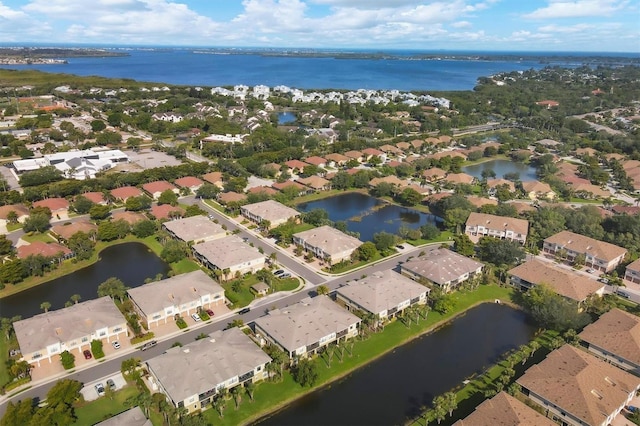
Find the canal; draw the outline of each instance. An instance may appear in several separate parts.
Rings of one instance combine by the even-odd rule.
[[[170,270],[169,266],[151,251],[143,243],[126,243],[108,247],[100,253],[100,260],[92,265],[72,273],[4,298],[0,299],[0,317],[10,317],[21,315],[23,319],[44,312],[40,308],[41,303],[45,301],[51,303],[51,310],[61,309],[73,294],[81,295],[81,302],[97,298],[97,289],[100,284],[111,277],[119,278],[128,287],[134,288],[144,284],[145,279],[154,277],[158,274],[165,276]]]
[[[359,233],[361,241],[372,241],[374,234],[383,231],[396,234],[402,225],[415,229],[428,223],[435,223],[436,216],[409,208],[387,203],[372,196],[356,192],[351,192],[297,205],[297,208],[303,212],[308,212],[318,208],[326,210],[331,221],[346,221],[348,231]]]
[[[530,341],[534,334],[535,326],[529,322],[524,313],[504,305],[488,303],[476,307],[434,332],[414,340],[362,368],[340,381],[297,400],[285,409],[259,422],[260,426],[305,425],[396,425],[418,416],[424,407],[430,405],[434,397],[448,391],[473,374],[481,372],[498,361],[504,353]]]

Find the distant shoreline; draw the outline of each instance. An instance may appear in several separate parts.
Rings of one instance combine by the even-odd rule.
[[[65,58],[102,57],[116,57],[129,56],[129,54],[124,52],[118,52],[108,49],[82,48],[46,48],[24,47],[0,47],[0,64],[11,65],[29,65],[66,64],[69,62]]]

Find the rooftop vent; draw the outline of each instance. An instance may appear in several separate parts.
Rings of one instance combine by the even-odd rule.
[[[593,389],[592,388],[591,393],[599,399],[602,400],[603,398],[602,394],[600,394],[597,390]]]

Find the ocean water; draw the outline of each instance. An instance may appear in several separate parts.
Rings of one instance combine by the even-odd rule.
[[[47,72],[73,74],[83,76],[93,75],[114,78],[127,78],[140,81],[191,86],[230,86],[241,84],[252,86],[262,84],[270,86],[283,85],[303,89],[394,89],[404,91],[431,91],[470,90],[475,86],[479,77],[492,75],[499,72],[539,69],[547,65],[535,57],[499,56],[494,60],[448,59],[444,53],[440,59],[417,59],[411,56],[417,52],[395,51],[391,55],[372,58],[294,56],[264,55],[258,51],[236,53],[232,50],[211,50],[192,48],[131,48],[125,50],[130,56],[113,57],[67,58],[68,64],[1,66],[10,69],[36,69]],[[563,58],[559,63],[568,66],[578,66],[581,62]]]

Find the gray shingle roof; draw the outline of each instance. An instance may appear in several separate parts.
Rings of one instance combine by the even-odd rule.
[[[444,248],[428,251],[424,256],[422,256],[408,261],[401,265],[401,268],[410,271],[423,277],[439,285],[443,285],[464,275],[475,271],[483,266],[483,264],[456,253]]]
[[[202,243],[195,244],[192,249],[208,260],[212,264],[221,269],[230,268],[234,267],[242,263],[248,262],[265,257],[255,248],[245,243],[238,236],[232,235],[223,238]]]
[[[164,223],[163,226],[181,240],[187,242],[192,241],[205,240],[225,235],[226,231],[219,225],[210,220],[206,217],[201,215],[194,216],[170,221]]]

